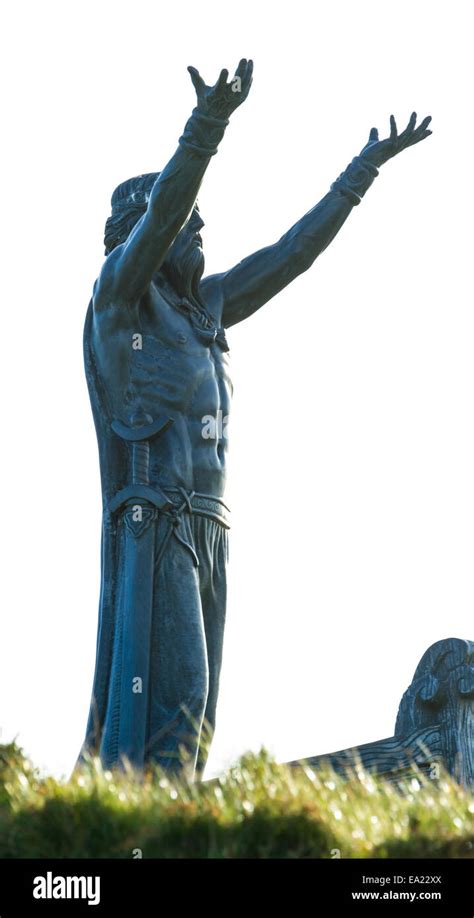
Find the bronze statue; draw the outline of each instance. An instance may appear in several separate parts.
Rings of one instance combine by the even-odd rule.
[[[108,768],[127,760],[139,768],[152,761],[171,771],[187,766],[191,773],[202,774],[208,750],[202,732],[213,736],[225,621],[229,515],[225,500],[227,438],[221,422],[228,417],[232,392],[226,329],[247,318],[307,268],[329,244],[389,158],[430,135],[428,116],[416,128],[416,113],[400,135],[392,115],[390,136],[381,142],[374,127],[362,151],[332,185],[330,191],[277,242],[251,255],[228,271],[203,278],[204,260],[200,230],[205,225],[196,202],[201,182],[232,115],[248,96],[252,80],[253,61],[241,60],[232,80],[224,69],[214,86],[207,86],[195,68],[188,67],[198,100],[180,139],[177,150],[163,171],[128,179],[114,191],[105,231],[106,260],[95,284],[86,319],[84,343],[86,373],[98,439],[103,497],[102,574],[96,667],[87,733],[82,753],[97,751]]]

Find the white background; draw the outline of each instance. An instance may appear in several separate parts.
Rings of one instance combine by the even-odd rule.
[[[228,331],[235,386],[228,499],[233,511],[228,617],[218,728],[207,774],[225,766],[247,749],[265,744],[281,761],[334,750],[392,735],[398,703],[424,650],[434,641],[451,636],[471,638],[474,589],[474,323],[472,305],[472,45],[468,3],[406,2],[176,2],[52,2],[11,4],[2,24],[3,162],[1,175],[3,271],[2,422],[2,517],[3,547],[0,715],[4,741],[16,735],[38,764],[58,774],[70,773],[83,738],[92,686],[99,587],[100,498],[98,457],[82,362],[82,326],[94,279],[102,265],[102,235],[112,189],[129,176],[164,168],[196,100],[186,65],[195,64],[209,83],[245,55],[255,60],[254,82],[248,101],[235,114],[199,195],[208,274],[228,268],[254,249],[273,241],[326,193],[330,184],[365,143],[373,124],[386,136],[391,111],[403,129],[412,110],[433,116],[434,136],[389,162],[330,247],[309,271],[247,322]]]

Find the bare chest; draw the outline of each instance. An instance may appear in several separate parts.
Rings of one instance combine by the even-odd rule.
[[[201,323],[198,316],[187,314],[166,301],[154,291],[140,303],[139,308],[125,317],[121,326],[108,335],[103,328],[97,339],[98,357],[102,376],[116,417],[122,417],[124,421],[139,407],[152,416],[166,412],[171,415],[187,414],[190,419],[220,411],[228,414],[232,392],[228,353],[218,339],[219,329],[217,324]]]

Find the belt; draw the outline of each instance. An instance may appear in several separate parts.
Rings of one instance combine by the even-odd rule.
[[[183,513],[187,512],[192,515],[201,515],[215,520],[227,529],[231,528],[226,513],[230,512],[225,503],[219,498],[198,492],[191,491],[187,492],[183,487],[162,489],[172,504],[170,509],[159,511],[153,511],[156,516],[160,514],[168,519],[169,524],[155,561],[155,566],[158,567],[170,538],[174,536],[191,554],[195,566],[199,568],[199,561],[193,546],[186,540],[186,533],[180,531],[181,518]]]
[[[161,509],[157,509],[156,505],[142,508],[138,521],[136,515],[136,505],[131,505],[141,497],[135,484],[124,490],[108,505],[111,510],[122,509],[124,522],[131,535],[136,539],[140,538],[147,530],[151,523],[161,517],[167,519],[168,527],[154,563],[158,566],[169,540],[172,535],[191,553],[195,567],[200,565],[193,547],[188,541],[181,525],[183,513],[202,516],[214,520],[226,529],[230,529],[229,509],[221,498],[199,492],[189,491],[182,487],[163,488],[159,490]],[[128,490],[134,493],[133,497],[128,497]],[[141,489],[145,491],[152,491],[150,487]],[[143,494],[146,500],[148,495]]]
[[[193,491],[187,491],[181,487],[162,488],[163,491],[173,504],[174,509],[170,513],[175,513],[188,512],[194,515],[200,515],[212,518],[228,529],[230,528],[230,510],[223,500],[212,495]]]

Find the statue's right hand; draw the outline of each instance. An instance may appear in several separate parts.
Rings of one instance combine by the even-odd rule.
[[[237,68],[234,76],[229,84],[227,80],[229,75],[226,69],[222,70],[218,79],[214,86],[207,86],[196,68],[191,66],[187,67],[197,94],[197,107],[200,112],[218,118],[228,118],[237,107],[247,98],[252,81],[253,64],[252,60],[242,59]]]
[[[416,128],[417,113],[413,112],[405,130],[398,135],[396,123],[394,116],[390,115],[390,124],[391,128],[390,136],[386,139],[380,141],[377,128],[371,128],[368,142],[362,150],[360,156],[375,165],[379,167],[402,150],[419,142],[431,135],[432,131],[427,128],[431,121],[431,115],[424,118],[420,125]]]

